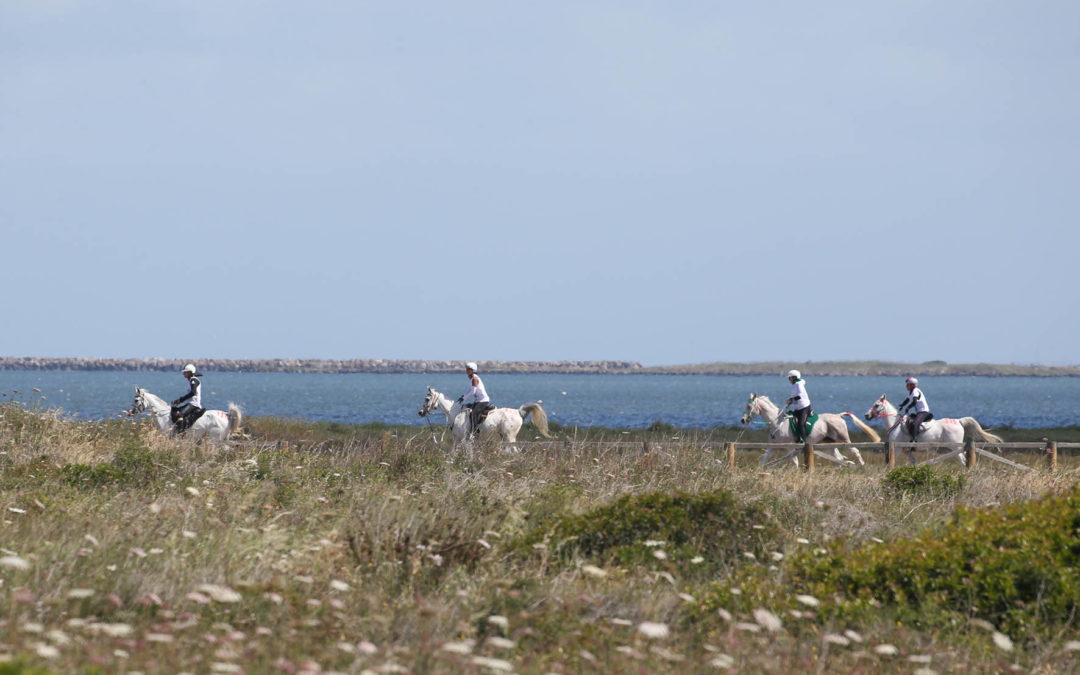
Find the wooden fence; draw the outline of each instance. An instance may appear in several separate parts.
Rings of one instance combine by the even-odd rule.
[[[764,441],[746,442],[732,442],[716,441],[691,443],[704,450],[722,449],[725,454],[727,467],[734,470],[738,450],[785,450],[778,457],[770,459],[766,467],[778,465],[798,457],[803,470],[813,472],[818,459],[837,464],[848,464],[818,448],[842,448],[857,447],[864,451],[880,451],[887,469],[895,468],[898,453],[925,451],[933,455],[914,464],[925,465],[938,463],[951,458],[960,458],[968,469],[975,469],[981,458],[1025,471],[1034,467],[1012,461],[1001,455],[1004,450],[1042,451],[1045,457],[1042,464],[1049,471],[1057,471],[1059,450],[1080,450],[1080,443],[1059,443],[1055,441],[1025,442],[977,442],[969,440],[963,443],[922,443],[862,442],[809,444],[781,443]],[[531,446],[572,448],[576,446],[638,449],[646,453],[681,441],[584,441],[561,440],[557,441],[520,441],[518,445]]]

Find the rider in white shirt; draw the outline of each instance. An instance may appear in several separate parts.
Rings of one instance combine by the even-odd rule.
[[[806,420],[813,413],[810,404],[810,399],[806,390],[805,381],[801,377],[801,373],[797,370],[789,370],[786,376],[792,385],[792,396],[786,400],[786,404],[792,406],[796,432],[795,443],[804,442]]]
[[[466,367],[466,373],[469,379],[470,386],[468,390],[457,399],[459,403],[470,397],[474,400],[470,403],[466,403],[464,407],[468,408],[470,412],[470,430],[476,429],[482,420],[481,415],[492,407],[482,379],[476,374],[477,366],[476,362],[467,362]]]
[[[904,414],[905,409],[914,409],[914,413],[908,423],[908,427],[911,438],[915,441],[922,424],[933,419],[926,397],[918,386],[918,380],[914,377],[908,377],[905,382],[908,393],[908,397],[901,403],[898,409],[898,414]]]
[[[201,404],[201,382],[199,378],[202,374],[198,373],[194,364],[189,363],[182,370],[183,377],[187,378],[190,389],[188,393],[172,402],[172,407],[177,409],[174,419],[178,434],[185,431],[199,416],[203,411]]]

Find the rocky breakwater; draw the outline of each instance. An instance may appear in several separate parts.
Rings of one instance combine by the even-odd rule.
[[[140,359],[98,358],[0,357],[0,370],[164,371],[179,371],[187,361],[196,363],[202,372],[238,372],[349,373],[414,373],[455,372],[462,369],[464,361],[437,360],[331,359],[236,359],[196,358],[190,359],[146,358]],[[643,367],[640,363],[627,361],[478,361],[481,371],[491,373],[545,373],[616,374],[642,372]]]

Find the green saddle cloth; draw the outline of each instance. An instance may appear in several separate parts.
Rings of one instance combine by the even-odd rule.
[[[817,413],[814,413],[808,417],[806,421],[806,430],[802,437],[809,438],[811,432],[815,424],[818,420],[819,416]],[[791,432],[794,437],[798,437],[799,435],[796,430],[795,418],[793,415],[789,417],[789,427]]]

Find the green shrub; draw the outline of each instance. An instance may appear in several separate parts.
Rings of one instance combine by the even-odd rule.
[[[701,494],[675,493],[657,493],[624,496],[610,504],[579,515],[564,515],[538,523],[515,545],[522,552],[532,550],[536,544],[544,543],[560,557],[567,558],[577,555],[593,558],[603,563],[675,566],[714,572],[745,552],[764,553],[767,543],[777,540],[778,529],[757,506],[741,506],[727,490],[718,490]],[[690,562],[697,557],[704,559],[696,563]],[[657,551],[663,551],[663,557],[656,556]]]
[[[908,494],[920,495],[934,497],[955,497],[962,491],[966,478],[962,475],[951,475],[935,471],[932,467],[923,465],[902,467],[894,469],[888,472],[883,479],[883,484],[887,491],[897,496]]]
[[[160,471],[159,462],[166,458],[157,458],[151,450],[133,439],[130,439],[117,449],[111,462],[93,465],[79,464],[66,464],[61,469],[61,475],[68,484],[78,487],[89,487],[94,488],[112,484],[129,485],[143,485],[151,483],[158,475]]]
[[[989,621],[1014,637],[1053,632],[1073,623],[1080,608],[1080,487],[1064,496],[1015,504],[998,509],[975,510],[959,507],[952,523],[914,539],[867,547],[856,551],[837,550],[823,557],[801,557],[792,561],[791,578],[795,587],[820,599],[840,594],[845,601],[831,607],[839,613],[858,613],[877,604],[893,608],[906,622],[916,625],[945,626],[974,616]]]

